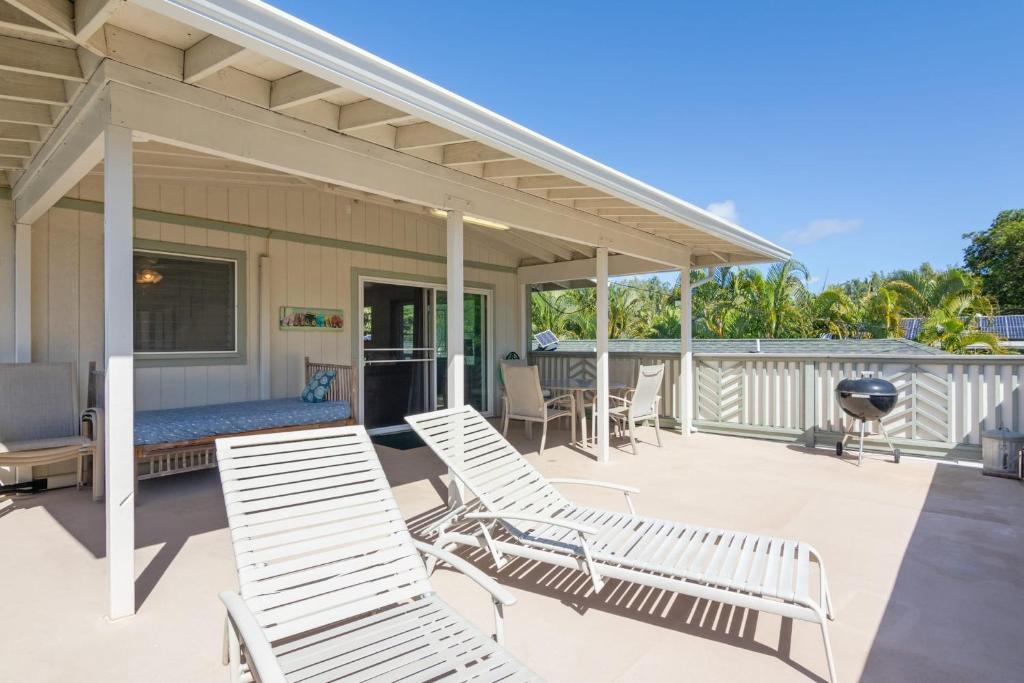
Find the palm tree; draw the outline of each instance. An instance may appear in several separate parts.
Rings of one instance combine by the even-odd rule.
[[[780,338],[805,336],[811,329],[801,310],[807,293],[804,283],[809,278],[809,272],[804,264],[792,259],[781,263],[773,264],[765,275],[754,269],[741,270],[744,281],[741,286],[746,295],[743,317],[748,327],[743,332],[746,337]]]
[[[978,317],[992,314],[992,304],[984,297],[973,294],[961,294],[950,297],[941,305],[931,310],[923,322],[919,339],[923,343],[939,347],[946,351],[959,354],[968,353],[972,347],[980,346],[992,353],[1001,353],[1002,349],[998,335],[978,330]]]
[[[841,287],[833,286],[826,289],[814,298],[813,305],[814,324],[816,329],[837,337],[842,338],[853,336],[857,329],[858,307],[850,296]]]

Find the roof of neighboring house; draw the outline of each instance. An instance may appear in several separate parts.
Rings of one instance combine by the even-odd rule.
[[[999,315],[988,317],[979,317],[978,322],[979,329],[984,332],[993,332],[1002,339],[1009,341],[1024,341],[1024,315]],[[905,338],[912,340],[916,340],[920,334],[922,322],[921,318],[907,318],[900,321],[900,325],[903,330]]]
[[[767,354],[792,354],[869,355],[949,355],[940,349],[899,338],[881,339],[760,339],[761,352]],[[611,339],[609,343],[609,352],[615,353],[637,354],[641,353],[672,354],[679,353],[680,343],[678,339]],[[693,339],[693,349],[695,353],[754,353],[757,341],[753,339]],[[547,350],[548,353],[593,353],[597,343],[592,340],[560,340],[556,348]],[[537,353],[537,344],[533,341],[532,350]]]

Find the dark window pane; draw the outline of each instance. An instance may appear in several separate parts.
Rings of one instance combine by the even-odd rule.
[[[236,262],[138,251],[134,254],[134,318],[135,348],[136,352],[206,352],[235,350],[235,296]]]

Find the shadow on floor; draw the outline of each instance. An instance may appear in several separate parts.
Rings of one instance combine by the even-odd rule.
[[[598,595],[589,578],[584,572],[519,558],[509,558],[505,566],[498,570],[488,552],[481,549],[459,548],[456,552],[504,585],[551,598],[580,614],[595,610],[742,648],[752,652],[777,657],[809,680],[822,682],[826,680],[790,658],[793,619],[782,618],[778,646],[773,648],[754,639],[760,612],[617,580],[609,580]],[[424,535],[445,515],[446,508],[442,505],[406,520],[411,532],[417,539],[429,542],[433,539]]]
[[[1024,566],[1024,486],[1018,481],[983,476],[978,469],[941,465],[935,468],[933,478],[870,649],[861,681],[921,680],[931,683],[952,683],[967,680],[1009,680],[1024,670],[1024,650],[1021,646],[1021,616],[1024,612],[1024,592],[1019,588],[1020,567]]]

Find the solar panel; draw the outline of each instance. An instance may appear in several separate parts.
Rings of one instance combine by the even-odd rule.
[[[1010,341],[1020,341],[1024,340],[1024,315],[1000,315],[989,317],[979,316],[978,321],[978,327],[981,331],[994,333],[1002,339]]]
[[[545,330],[533,336],[535,337],[539,350],[545,350],[557,346],[559,340],[551,330]]]
[[[920,333],[921,324],[921,320],[916,318],[904,318],[900,322],[904,338],[915,341]]]

